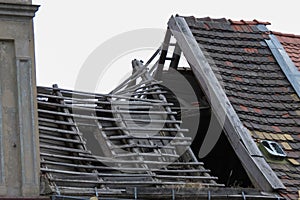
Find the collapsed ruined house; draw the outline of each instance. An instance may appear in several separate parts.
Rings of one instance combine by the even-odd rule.
[[[266,27],[269,23],[257,21],[235,21],[224,19],[201,18],[174,16],[170,18],[163,43],[148,61],[132,60],[132,75],[125,80],[109,94],[99,94],[64,89],[55,84],[51,87],[36,87],[33,44],[32,19],[38,7],[31,5],[30,1],[19,2],[15,4],[0,3],[1,28],[0,62],[0,95],[1,99],[0,114],[0,196],[9,197],[28,197],[62,199],[86,199],[91,197],[103,199],[299,199],[300,181],[300,103],[299,99],[300,91],[298,51],[300,42],[300,36],[273,32]],[[187,63],[182,66],[180,60],[186,59]]]

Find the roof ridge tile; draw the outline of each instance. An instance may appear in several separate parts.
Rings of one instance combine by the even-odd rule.
[[[230,19],[227,20],[232,24],[230,25],[260,25],[258,24],[265,25],[271,25],[271,23],[269,22],[259,21],[255,19],[251,21],[247,21],[243,20],[238,21]]]
[[[271,31],[272,34],[279,36],[289,37],[296,38],[300,38],[300,35],[292,34],[288,33],[284,33],[275,31]]]

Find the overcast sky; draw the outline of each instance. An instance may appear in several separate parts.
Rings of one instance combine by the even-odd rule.
[[[58,86],[73,89],[79,72],[89,55],[100,45],[114,36],[121,34],[125,32],[143,28],[153,28],[166,29],[168,20],[171,15],[178,14],[188,16],[219,18],[224,17],[228,19],[241,20],[239,19],[250,20],[257,19],[263,21],[268,21],[273,24],[267,27],[271,30],[289,33],[300,34],[300,28],[299,24],[300,14],[297,1],[293,0],[286,1],[256,0],[240,1],[242,0],[222,0],[218,1],[214,0],[154,0],[150,1],[134,0],[113,0],[109,1],[93,0],[33,0],[33,3],[41,6],[34,19],[35,27],[35,39],[37,71],[37,79],[38,85],[50,86],[54,83],[60,84]],[[133,52],[123,60],[121,64],[115,61],[115,65],[122,65],[128,62],[128,69],[130,69],[130,62],[135,56]],[[150,55],[151,51],[136,56],[142,56]],[[111,84],[108,79],[107,84]],[[112,73],[111,78],[115,77]],[[115,66],[120,68],[123,66]]]

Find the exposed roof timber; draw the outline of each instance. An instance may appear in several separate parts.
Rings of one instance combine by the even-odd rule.
[[[270,40],[265,40],[273,54],[276,60],[296,92],[298,96],[299,98],[300,96],[300,74],[293,62],[288,55],[284,48],[281,44],[276,37],[277,36],[270,34],[272,35],[269,35]]]
[[[91,96],[84,93],[60,89],[54,86],[50,92],[48,88],[38,88],[38,96],[43,96],[42,92],[54,95],[50,98],[39,100],[39,122],[41,157],[41,172],[45,175],[49,182],[50,191],[62,194],[72,193],[77,195],[90,194],[87,190],[108,186],[124,188],[138,184],[138,188],[145,187],[156,187],[166,185],[190,186],[191,184],[204,187],[221,187],[225,185],[214,182],[217,178],[209,175],[210,171],[205,169],[202,162],[191,161],[191,155],[187,155],[186,150],[190,145],[191,138],[183,136],[177,120],[170,115],[170,119],[165,119],[164,114],[160,111],[161,107],[156,111],[151,111],[161,116],[151,118],[152,126],[142,129],[135,123],[127,123],[128,119],[132,122],[143,120],[151,121],[140,114],[139,118],[131,118],[128,112],[123,112],[119,105],[115,105],[111,101],[111,108],[106,108],[117,114],[109,115],[110,119],[123,118],[117,123],[99,119],[96,111],[89,108],[102,107],[101,101],[110,101],[109,96],[93,101],[94,105],[82,103],[76,106],[85,107],[84,112],[76,112],[69,107],[70,103],[64,100],[75,94],[89,97]],[[98,141],[97,150],[91,148],[95,143],[90,143],[90,139]],[[147,84],[154,90],[163,90],[158,85]],[[149,74],[140,72],[141,76],[152,78]],[[175,114],[166,106],[164,110],[171,114]],[[98,151],[101,146],[101,156],[93,154]],[[111,188],[106,188],[108,192],[118,192]],[[94,134],[96,138],[87,138],[89,134]],[[55,113],[64,114],[56,119]],[[158,119],[165,127],[155,123]],[[164,132],[157,135],[157,129]],[[166,99],[161,98],[160,102],[165,102]],[[43,195],[49,192],[42,190]],[[136,101],[145,97],[138,97]],[[70,188],[67,192],[64,187]],[[81,141],[82,136],[86,141]],[[144,68],[140,62],[140,68]],[[159,92],[158,96],[164,96]],[[82,145],[88,148],[80,148]],[[189,178],[190,182],[184,181]],[[149,132],[144,135],[144,131]],[[149,102],[154,105],[158,104]],[[137,133],[134,129],[139,130]],[[71,122],[68,118],[72,118]],[[132,108],[127,106],[125,108]]]
[[[172,60],[170,64],[170,67],[176,69],[177,69],[178,65],[180,60],[181,50],[178,44],[176,42],[175,47],[173,54]]]
[[[67,116],[66,118],[67,122],[72,123],[76,126],[74,126],[71,127],[71,131],[73,131],[77,133],[79,130],[79,129],[74,122],[74,121],[71,116]],[[80,141],[81,143],[81,145],[78,145],[79,150],[80,149],[87,150],[86,146],[82,144],[84,144],[84,140],[81,135],[76,135],[75,138],[76,139]],[[63,107],[62,110],[65,114],[71,114],[68,108],[67,107]],[[63,96],[59,90],[56,90],[55,93],[57,96],[62,97],[63,97]],[[60,99],[59,102],[61,105],[66,106],[66,105],[63,99]],[[54,83],[53,88],[58,89],[58,85]]]
[[[188,147],[184,149],[180,149],[179,147],[179,152],[185,152],[184,157],[188,157],[193,160],[192,161],[197,163],[199,162],[197,158],[194,154],[191,148],[189,147]],[[142,62],[135,60],[132,61],[133,68],[140,69],[138,68],[143,68]],[[154,79],[150,74],[149,72],[142,75],[142,79],[149,80],[154,80]],[[158,95],[158,99],[162,100],[163,102],[167,102],[167,101],[166,97],[162,94],[159,94],[161,95]],[[171,115],[169,116],[170,120],[176,121],[176,119],[174,115]],[[178,131],[177,133],[179,137],[185,137],[182,132]],[[165,108],[167,112],[171,111],[171,108],[168,106],[165,107]],[[174,124],[174,127],[178,129],[180,129],[180,128],[179,124]],[[216,184],[216,182],[212,180],[211,181],[210,183],[215,184]],[[165,33],[168,35],[166,37],[169,37],[168,34],[171,34],[171,32],[167,31],[169,32]],[[158,90],[159,91],[160,91],[159,87]],[[207,173],[206,175],[208,175]],[[223,185],[222,183],[221,185]]]
[[[146,69],[148,66],[155,58],[161,51],[161,48],[158,48],[155,52],[146,63],[145,66]]]
[[[169,28],[176,39],[184,55],[191,67],[194,73],[209,101],[211,105],[212,109],[215,113],[219,122],[223,122],[226,135],[237,154],[254,185],[265,191],[270,191],[274,189],[284,189],[285,187],[264,159],[256,144],[252,139],[248,131],[243,125],[228,99],[225,93],[210,66],[207,59],[204,55],[187,24],[184,18],[180,17],[174,17],[172,16],[168,23]]]
[[[167,29],[167,31],[165,35],[165,36],[161,49],[161,54],[159,58],[157,70],[154,73],[154,77],[158,80],[162,79],[161,78],[162,73],[166,59],[168,50],[171,37],[171,33],[169,29]]]

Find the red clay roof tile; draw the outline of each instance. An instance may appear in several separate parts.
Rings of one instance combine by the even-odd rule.
[[[285,150],[289,152],[288,159],[295,159],[294,163],[300,162],[300,158],[295,157],[300,154],[300,123],[294,120],[300,117],[296,113],[296,107],[300,108],[300,101],[294,98],[295,93],[286,77],[282,72],[281,69],[270,50],[265,43],[265,39],[269,39],[270,31],[263,32],[257,28],[257,25],[270,25],[270,22],[262,22],[257,20],[249,21],[242,20],[238,21],[231,20],[225,21],[221,21],[216,25],[216,20],[209,18],[205,18],[205,20],[199,19],[195,20],[205,22],[208,26],[217,27],[226,26],[226,31],[221,29],[212,28],[207,31],[203,26],[195,28],[195,24],[191,18],[186,21],[190,26],[191,31],[199,36],[195,38],[208,53],[216,65],[215,73],[220,74],[224,83],[224,90],[245,127],[254,132],[251,136],[255,139],[264,139],[276,141],[281,144]],[[271,167],[275,172],[283,181],[287,180],[285,186],[292,192],[282,191],[289,200],[300,188],[300,179],[290,174],[300,174],[300,166],[297,166],[286,160],[284,163],[269,163]],[[300,68],[300,36],[294,35],[271,32],[276,35],[297,67]]]
[[[293,62],[299,71],[300,71],[300,58],[299,60],[300,52],[300,35],[291,34],[287,34],[279,32],[272,31],[272,33],[276,36],[283,46]]]
[[[259,21],[255,19],[252,21],[247,21],[243,20],[237,21],[229,19],[228,21],[233,25],[260,25],[258,24],[267,25],[272,25],[270,24],[272,23],[268,22]]]
[[[259,114],[263,114],[262,113],[261,109],[257,108],[253,108],[254,111]]]
[[[248,111],[248,108],[242,105],[240,105],[240,108],[244,111]]]
[[[272,126],[272,129],[273,127],[274,131],[279,132],[281,132],[281,129],[280,128],[276,126]]]

